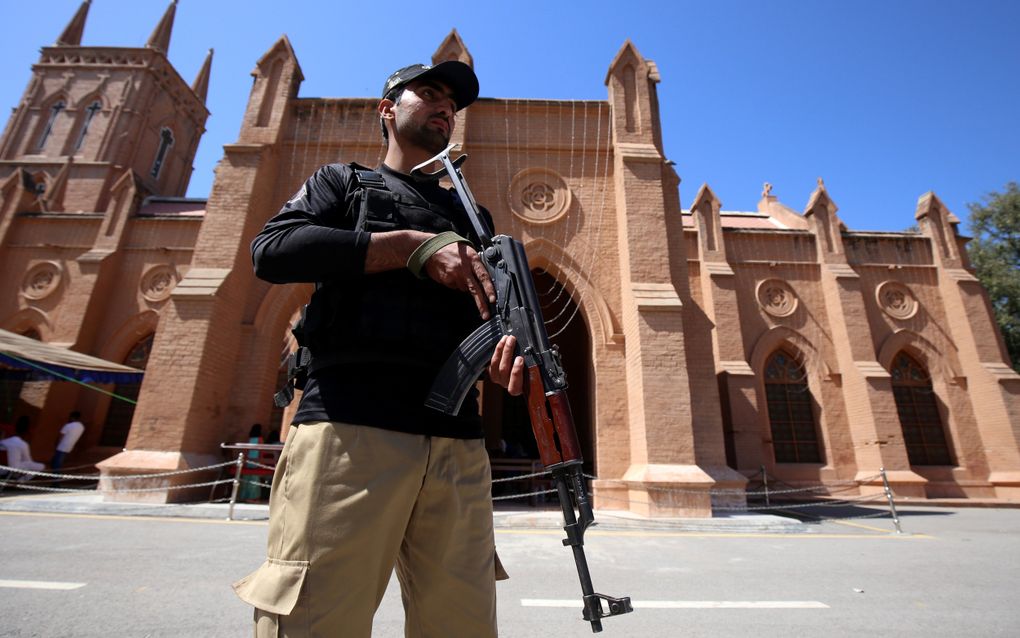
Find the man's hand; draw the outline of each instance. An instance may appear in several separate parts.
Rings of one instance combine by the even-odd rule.
[[[515,336],[505,335],[499,341],[492,356],[488,370],[490,380],[507,389],[508,393],[513,396],[522,395],[525,371],[523,356],[514,356],[516,341]]]
[[[442,285],[471,294],[483,320],[490,319],[489,305],[496,302],[495,289],[478,253],[471,246],[461,243],[454,243],[443,247],[431,256],[424,265],[424,273]],[[410,256],[423,242],[434,235],[410,229],[394,231],[371,233],[365,261],[364,273],[375,273],[405,267]]]
[[[496,302],[496,292],[490,277],[482,262],[481,257],[473,247],[463,243],[453,243],[443,247],[429,258],[424,269],[430,278],[445,286],[471,294],[483,320],[489,320],[489,305]]]

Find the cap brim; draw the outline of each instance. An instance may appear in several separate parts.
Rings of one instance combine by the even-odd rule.
[[[413,79],[420,80],[426,78],[432,78],[443,82],[452,91],[458,110],[464,109],[477,99],[479,91],[479,85],[477,77],[470,66],[460,61],[446,61],[436,65]]]

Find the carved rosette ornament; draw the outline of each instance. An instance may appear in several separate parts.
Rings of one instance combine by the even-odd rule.
[[[140,282],[140,289],[143,296],[147,301],[154,302],[164,301],[168,298],[177,282],[177,274],[175,268],[167,263],[150,267],[143,275]]]
[[[786,317],[792,315],[798,307],[798,298],[790,285],[781,279],[768,279],[760,282],[756,289],[757,300],[761,308],[767,313],[775,317]]]
[[[518,173],[511,181],[508,194],[510,208],[517,217],[529,223],[542,224],[553,222],[563,216],[570,208],[572,197],[570,189],[563,177],[553,170],[544,168],[529,168]]]
[[[876,288],[876,296],[877,302],[882,311],[891,317],[898,320],[906,320],[912,318],[917,312],[919,304],[913,294],[907,286],[897,281],[885,281]]]
[[[35,300],[43,299],[53,294],[59,286],[62,275],[62,266],[57,262],[46,261],[37,263],[30,267],[23,278],[21,291],[24,297]]]

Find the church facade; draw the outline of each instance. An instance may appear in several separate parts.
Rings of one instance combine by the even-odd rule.
[[[721,501],[741,501],[740,490],[761,473],[790,485],[824,485],[842,494],[880,492],[882,468],[900,497],[1020,500],[1020,376],[1011,369],[984,290],[971,272],[958,220],[932,192],[921,195],[914,213],[920,232],[870,232],[847,229],[822,181],[800,213],[782,204],[767,184],[755,212],[727,212],[707,184],[682,208],[678,176],[662,150],[657,67],[627,41],[608,65],[606,101],[481,99],[459,114],[455,140],[470,157],[463,170],[477,198],[491,210],[498,230],[524,241],[550,330],[567,366],[571,399],[598,506],[652,516],[708,516]],[[252,236],[319,164],[340,161],[375,165],[382,156],[375,98],[300,98],[301,67],[285,35],[258,60],[240,135],[225,149],[207,200],[183,198],[205,119],[211,54],[192,84],[181,79],[166,58],[176,5],[171,5],[143,49],[80,45],[89,3],[84,3],[55,45],[45,48],[0,143],[0,328],[146,370],[141,386],[104,388],[132,403],[66,383],[5,383],[5,420],[23,412],[34,415],[33,447],[52,447],[63,415],[77,408],[89,424],[79,460],[97,461],[103,476],[155,473],[218,463],[220,442],[241,440],[252,423],[286,425],[289,412],[272,407],[283,359],[293,346],[288,328],[311,292],[309,286],[272,286],[253,277],[248,247]],[[527,449],[529,432],[519,405],[495,388],[483,387],[483,411],[491,449],[509,441]],[[441,43],[432,60],[473,60],[455,30]],[[165,476],[116,485],[172,487],[183,480]],[[145,494],[160,501],[188,498],[186,490]],[[108,499],[139,498],[107,484]]]

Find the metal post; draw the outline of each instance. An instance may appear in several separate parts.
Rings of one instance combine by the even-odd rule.
[[[770,502],[768,488],[766,468],[762,463],[761,468],[762,480],[766,507],[770,507]]]
[[[880,472],[884,487],[884,491],[888,501],[891,514],[897,534],[901,534],[903,533],[895,506],[892,492],[884,468],[880,468]]]
[[[230,499],[228,514],[228,520],[233,520],[233,513],[239,491],[240,481],[244,460],[244,453],[240,452],[237,457],[235,475],[233,481],[232,493]]]

